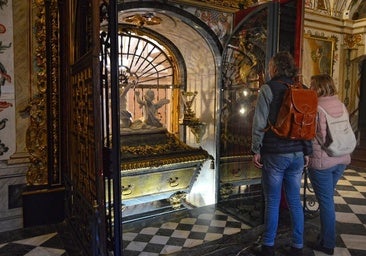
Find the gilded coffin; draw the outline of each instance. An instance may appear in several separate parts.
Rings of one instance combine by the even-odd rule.
[[[121,154],[122,204],[129,205],[169,198],[174,194],[179,198],[182,195],[189,192],[199,173],[200,168],[202,164],[208,157],[207,152],[200,148],[193,148],[180,141],[177,137],[163,129],[155,129],[148,132],[130,132],[121,134]],[[179,199],[177,203],[173,197],[171,199],[173,205],[180,204]]]

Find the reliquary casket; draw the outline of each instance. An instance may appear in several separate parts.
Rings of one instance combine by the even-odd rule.
[[[173,208],[179,208],[183,199],[191,189],[199,173],[201,167],[204,162],[209,156],[207,152],[201,148],[194,148],[189,146],[181,141],[174,135],[170,133],[164,128],[159,129],[130,131],[121,133],[121,164],[122,204],[125,206],[134,205],[164,199],[168,199]]]

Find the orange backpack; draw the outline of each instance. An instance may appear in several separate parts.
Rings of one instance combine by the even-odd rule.
[[[275,134],[282,138],[294,140],[310,140],[314,138],[316,134],[316,120],[318,99],[315,91],[305,88],[300,84],[291,84],[285,83],[288,87],[284,95],[282,103],[275,124],[271,124],[268,120],[269,127]]]

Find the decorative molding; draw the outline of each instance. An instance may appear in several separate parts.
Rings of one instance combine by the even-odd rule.
[[[34,55],[36,68],[35,81],[37,92],[34,93],[27,110],[30,116],[30,125],[27,130],[26,139],[26,145],[30,155],[30,164],[27,176],[27,184],[35,186],[40,185],[47,185],[51,180],[52,186],[61,182],[58,166],[58,131],[59,127],[58,122],[59,117],[58,108],[58,56],[59,52],[58,23],[58,15],[57,0],[34,0],[32,4],[34,12],[32,17],[33,27],[35,28],[32,40],[35,40],[35,50]],[[53,157],[49,157],[49,149],[51,153]],[[48,141],[53,141],[49,146]],[[52,170],[48,170],[51,165]],[[53,161],[51,164],[47,161]],[[48,136],[52,137],[48,140]]]
[[[344,43],[346,48],[351,49],[357,48],[357,47],[361,42],[362,44],[362,34],[356,34],[350,35],[352,34],[346,34],[344,37]]]
[[[48,91],[48,106],[50,106],[49,112],[48,133],[50,137],[48,147],[51,153],[48,161],[53,161],[49,163],[50,170],[49,171],[51,185],[60,185],[62,181],[58,158],[60,145],[59,131],[60,129],[60,117],[59,108],[60,102],[59,79],[59,42],[59,19],[58,0],[47,0],[48,6],[47,5],[48,18],[47,22],[48,28],[47,37],[49,41],[47,41],[48,46],[47,58],[48,64],[47,71],[49,84],[47,89]]]
[[[38,90],[30,101],[28,109],[30,117],[30,124],[26,133],[26,144],[28,151],[30,154],[30,162],[29,169],[26,175],[27,181],[27,185],[44,185],[48,184],[47,165],[48,165],[47,148],[47,97],[46,93],[47,85],[47,77],[46,72],[47,68],[46,59],[46,29],[45,6],[44,2],[41,0],[36,0],[32,3],[34,12],[32,17],[32,21],[34,29],[34,33],[31,39],[35,41],[35,50],[34,54],[36,69],[36,73],[34,77],[37,90]]]

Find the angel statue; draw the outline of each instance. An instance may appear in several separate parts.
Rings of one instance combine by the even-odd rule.
[[[163,106],[163,105],[167,104],[171,101],[167,99],[162,99],[155,103],[154,104],[155,96],[155,92],[150,89],[146,91],[143,101],[142,99],[141,99],[139,91],[135,91],[136,98],[138,103],[140,104],[140,108],[143,108],[143,118],[142,120],[145,125],[155,127],[161,127],[163,126],[157,116],[157,110]]]

